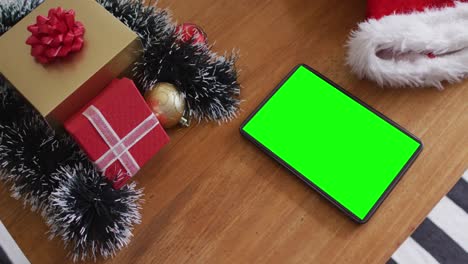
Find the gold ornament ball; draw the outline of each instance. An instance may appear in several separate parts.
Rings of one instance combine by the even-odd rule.
[[[164,128],[170,128],[175,126],[181,122],[185,109],[185,99],[175,86],[169,83],[157,83],[153,88],[145,93],[145,100]]]

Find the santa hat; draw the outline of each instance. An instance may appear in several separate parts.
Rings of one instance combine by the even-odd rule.
[[[347,62],[359,77],[372,79],[382,86],[412,86],[419,87],[434,86],[442,89],[441,81],[457,82],[468,76],[468,4],[468,0],[462,1],[436,0],[368,0],[368,20],[359,24],[358,30],[352,32],[348,44],[349,49]]]

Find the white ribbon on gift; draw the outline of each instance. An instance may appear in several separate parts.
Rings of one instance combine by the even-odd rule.
[[[126,170],[129,176],[134,176],[140,169],[140,167],[132,155],[129,150],[159,124],[158,119],[152,113],[142,122],[123,138],[121,139],[98,108],[91,104],[83,113],[83,114],[90,122],[105,142],[109,147],[108,151],[95,161],[96,166],[102,171],[105,172],[108,167],[118,160]]]

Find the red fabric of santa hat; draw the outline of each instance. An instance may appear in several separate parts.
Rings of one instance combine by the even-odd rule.
[[[348,53],[347,62],[359,77],[372,79],[382,86],[406,86],[421,87],[434,86],[441,89],[443,81],[457,82],[468,76],[468,0],[462,1],[436,0],[368,0],[368,20],[359,24],[358,29],[352,32],[348,44]]]

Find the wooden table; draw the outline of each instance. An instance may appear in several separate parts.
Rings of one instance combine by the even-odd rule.
[[[224,0],[173,1],[163,0],[160,6],[171,7],[176,20],[196,22],[204,28],[218,51],[236,48],[242,52],[238,65],[241,71],[243,105],[238,118],[230,123],[219,126],[215,124],[202,124],[170,132],[173,142],[138,175],[139,185],[146,188],[142,224],[136,227],[132,244],[106,263],[384,263],[410,233],[414,230],[440,198],[449,191],[467,167],[468,161],[468,86],[468,82],[449,86],[443,91],[432,89],[380,89],[374,83],[358,80],[344,63],[347,34],[365,17],[365,1],[313,0],[228,1]],[[307,63],[423,139],[425,150],[368,224],[362,225],[355,224],[312,190],[239,135],[239,125],[292,67],[301,62]],[[32,263],[64,263],[68,261],[62,242],[58,239],[47,241],[47,228],[41,217],[10,197],[7,188],[2,185],[0,189],[0,217]],[[293,127],[297,125],[284,120],[284,125]]]

